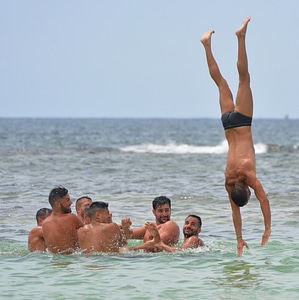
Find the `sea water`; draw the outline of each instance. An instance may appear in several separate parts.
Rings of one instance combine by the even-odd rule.
[[[224,171],[228,149],[219,119],[0,119],[0,204],[1,217],[0,226],[0,299],[7,299],[225,299],[298,299],[299,293],[299,209],[297,204],[299,193],[299,120],[274,120],[254,119],[252,129],[256,153],[257,175],[262,183],[270,201],[272,212],[272,233],[268,242],[264,247],[260,246],[264,226],[259,204],[254,195],[247,206],[241,209],[243,220],[243,236],[249,246],[240,258],[236,256],[236,244],[230,206],[224,186]],[[88,195],[95,201],[107,201],[113,214],[113,220],[118,223],[124,217],[130,217],[134,228],[143,225],[145,221],[153,221],[151,202],[156,196],[165,195],[172,199],[172,219],[177,222],[182,230],[184,219],[188,214],[197,214],[201,216],[203,224],[200,236],[206,245],[202,248],[169,253],[126,252],[121,254],[108,254],[86,255],[79,253],[68,255],[45,253],[29,253],[27,249],[28,232],[36,225],[35,214],[39,208],[49,207],[48,196],[51,189],[61,184],[67,188],[73,201],[83,195]],[[129,245],[135,245],[142,241],[129,240]],[[71,208],[75,213],[74,203]]]

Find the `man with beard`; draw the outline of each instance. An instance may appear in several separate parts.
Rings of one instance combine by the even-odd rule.
[[[200,217],[196,215],[190,215],[186,217],[185,222],[183,228],[184,240],[182,244],[178,248],[173,248],[167,245],[160,239],[159,232],[156,227],[153,223],[146,223],[145,225],[147,229],[151,234],[153,236],[156,243],[155,246],[155,251],[161,251],[174,252],[180,250],[191,248],[197,248],[204,245],[203,241],[198,237],[198,236],[201,231],[202,222]]]
[[[156,226],[160,236],[161,241],[170,246],[174,245],[178,242],[180,233],[179,227],[176,222],[170,220],[171,212],[171,200],[165,196],[159,196],[154,199],[152,203],[152,211],[154,215],[156,220],[153,224]],[[122,228],[127,239],[143,239],[144,244],[135,246],[127,249],[132,250],[137,250],[154,251],[154,247],[156,243],[153,238],[154,238],[144,224],[142,227],[130,229],[131,222],[129,218],[124,218],[122,221]]]
[[[49,195],[49,202],[52,208],[52,213],[42,224],[43,235],[46,243],[47,249],[53,253],[58,253],[69,254],[74,252],[78,247],[78,243],[77,230],[84,225],[79,218],[75,214],[71,213],[71,206],[72,202],[68,193],[67,189],[63,187],[56,187],[52,189]]]

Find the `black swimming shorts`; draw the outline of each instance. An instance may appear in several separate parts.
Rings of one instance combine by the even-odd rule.
[[[252,121],[252,117],[247,116],[240,113],[236,111],[231,111],[233,112],[227,112],[223,114],[221,118],[223,126],[225,130],[233,128],[247,126],[251,126]]]

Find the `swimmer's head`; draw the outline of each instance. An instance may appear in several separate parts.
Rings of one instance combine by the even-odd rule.
[[[232,201],[238,206],[241,207],[245,206],[248,202],[250,198],[251,192],[248,186],[247,186],[236,184],[232,189],[231,193],[231,197]]]

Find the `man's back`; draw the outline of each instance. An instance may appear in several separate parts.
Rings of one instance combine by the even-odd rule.
[[[28,236],[28,249],[30,252],[37,251],[44,251],[46,250],[46,246],[45,241],[43,237],[42,226],[35,226],[30,232]]]
[[[78,234],[79,244],[80,248],[86,253],[95,252],[119,252],[120,242],[122,238],[120,230],[116,223],[101,223],[93,222],[90,224],[86,225],[78,230]]]
[[[42,225],[43,234],[48,250],[54,253],[61,253],[68,254],[73,252],[78,246],[77,229],[81,227],[82,223],[77,216],[72,213],[64,214],[56,214],[54,213],[44,221]]]

